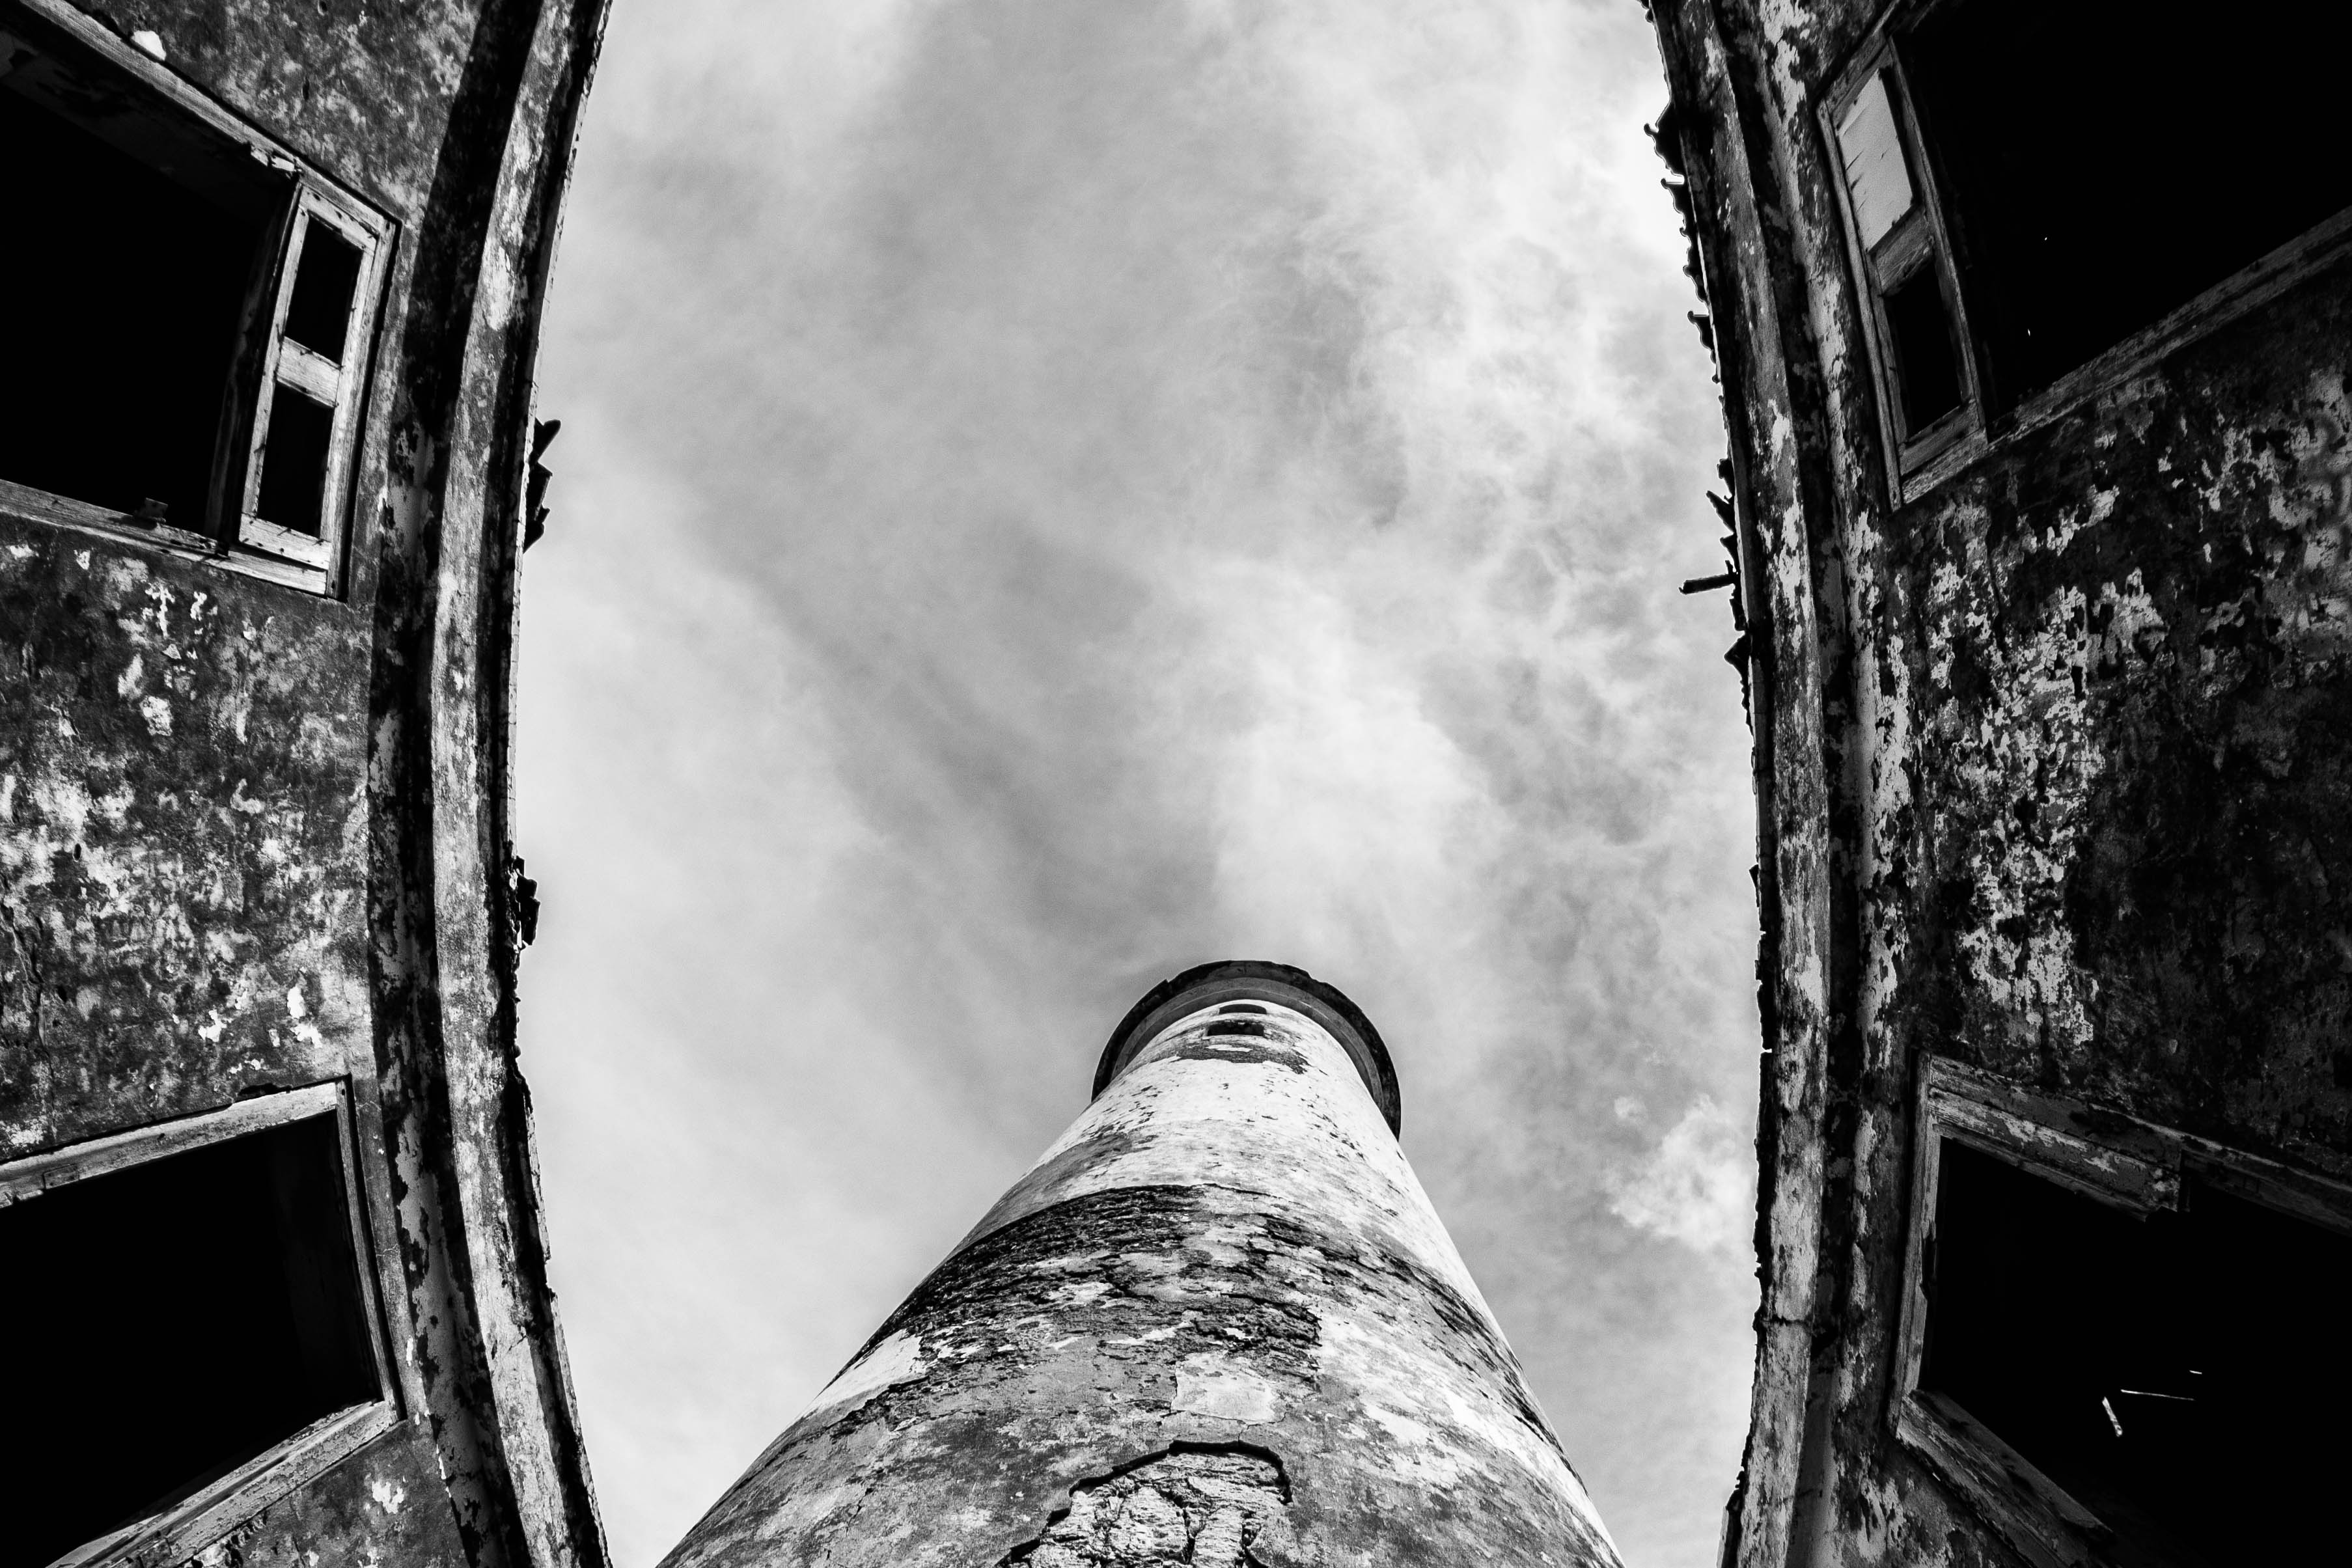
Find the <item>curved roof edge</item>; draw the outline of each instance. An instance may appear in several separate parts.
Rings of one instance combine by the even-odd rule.
[[[1225,960],[1195,967],[1160,983],[1137,1002],[1110,1035],[1098,1062],[1091,1095],[1098,1098],[1142,1048],[1176,1019],[1223,1000],[1260,1000],[1276,1003],[1307,1015],[1330,1033],[1349,1055],[1392,1133],[1401,1128],[1401,1094],[1392,1062],[1379,1033],[1360,1009],[1339,989],[1294,967],[1259,960]]]

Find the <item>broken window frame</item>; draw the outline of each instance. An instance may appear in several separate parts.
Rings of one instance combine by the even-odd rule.
[[[2307,1223],[2352,1237],[2352,1186],[2118,1113],[2023,1089],[1947,1058],[1927,1058],[1916,1088],[1910,1204],[1888,1419],[1897,1440],[1966,1496],[2023,1556],[2041,1568],[2101,1568],[2113,1561],[2108,1525],[1948,1395],[1921,1387],[1929,1305],[1927,1260],[1933,1247],[1943,1145],[1951,1140],[2071,1191],[2135,1215],[2177,1210],[2189,1178]]]
[[[22,16],[37,47],[44,35],[62,35],[78,68],[131,80],[152,116],[193,119],[199,132],[226,139],[286,183],[285,205],[269,244],[274,253],[248,287],[230,384],[218,413],[208,509],[201,528],[157,521],[0,478],[0,511],[23,519],[128,539],[170,553],[332,598],[343,592],[353,516],[352,488],[395,224],[303,160],[64,0],[7,0],[0,5],[0,30]],[[316,537],[269,521],[257,513],[275,400],[289,387],[325,407],[330,416]],[[360,258],[338,363],[285,337],[307,237],[320,225],[357,249]]]
[[[322,1473],[399,1422],[398,1384],[376,1286],[373,1245],[359,1179],[352,1103],[347,1081],[341,1079],[247,1099],[222,1109],[104,1136],[0,1165],[0,1208],[37,1198],[76,1182],[131,1169],[156,1160],[329,1113],[335,1117],[336,1145],[358,1290],[379,1392],[374,1399],[354,1404],[320,1418],[173,1505],[109,1538],[100,1537],[67,1556],[77,1568],[103,1568],[132,1559],[176,1563],[200,1552],[226,1532]]]
[[[1846,238],[1849,265],[1865,307],[1862,312],[1892,484],[1900,496],[1905,477],[1983,433],[1978,365],[1941,199],[1914,112],[1912,94],[1892,38],[1882,37],[1843,73],[1837,87],[1816,106]],[[1898,289],[1921,280],[1924,274],[1937,288],[1950,338],[1959,400],[1955,407],[1913,429],[1905,412],[1905,390],[1887,301]],[[1896,153],[1910,184],[1910,203],[1868,244],[1846,172],[1841,127],[1874,83],[1885,91],[1896,139]]]
[[[1943,7],[1966,5],[1969,0],[1898,0],[1885,8],[1816,99],[1815,118],[1828,178],[1846,243],[1849,270],[1857,289],[1878,412],[1890,499],[1897,507],[1916,500],[2004,444],[2041,428],[2184,347],[2233,322],[2352,252],[2352,207],[2347,207],[2278,246],[2025,397],[2006,404],[1988,379],[1989,345],[1969,326],[1969,283],[1955,261],[1947,204],[1937,189],[1936,144],[1918,121],[1906,76],[1906,39],[1916,27]],[[1948,432],[1937,425],[1906,437],[1900,416],[1901,390],[1883,316],[1883,302],[1848,188],[1837,131],[1840,120],[1873,77],[1888,72],[1916,204],[1927,208],[1962,382],[1964,419]]]
[[[257,392],[250,398],[249,433],[242,444],[236,542],[246,549],[275,557],[316,576],[315,587],[327,591],[341,561],[366,381],[372,363],[373,303],[380,293],[386,225],[316,178],[303,177],[297,191],[278,267]],[[272,522],[258,514],[271,419],[278,398],[289,393],[309,397],[330,411],[331,419],[320,502],[320,530],[316,538]],[[341,359],[334,362],[287,335],[286,325],[305,250],[312,235],[324,228],[359,252],[358,274],[346,316]]]

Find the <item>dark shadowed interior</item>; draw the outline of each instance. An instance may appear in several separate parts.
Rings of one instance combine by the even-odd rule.
[[[0,299],[6,300],[10,372],[0,380],[0,478],[128,514],[160,502],[165,522],[204,531],[223,414],[233,409],[232,364],[249,289],[273,225],[266,214],[272,183],[257,172],[245,210],[235,212],[47,108],[26,91],[42,85],[37,67],[0,76],[0,165],[8,171],[8,241],[0,246]]]
[[[1990,345],[1995,396],[2008,403],[2028,396],[2352,203],[2352,161],[2343,157],[2341,67],[2313,30],[2308,8],[2270,0],[2232,7],[2221,26],[2210,8],[2127,0],[1970,0],[1937,9],[1911,37],[1905,54],[1926,139],[1947,194],[1970,317]]]
[[[336,1118],[330,1113],[71,1184],[0,1210],[0,1258],[6,1259],[7,1288],[0,1292],[0,1343],[10,1347],[8,1419],[0,1426],[0,1568],[43,1568],[63,1552],[167,1508],[325,1416],[380,1396],[353,1246]]]
[[[2326,1561],[2341,1550],[2336,1499],[2352,1461],[2352,1437],[2336,1416],[2352,1392],[2352,1343],[2343,1332],[2344,1303],[2352,1298],[2352,1240],[2193,1181],[2179,1212],[2141,1217],[2078,1194],[1949,1139],[1942,1147],[1923,1387],[1951,1397],[2118,1533],[2120,1562],[2158,1564]]]
[[[1931,260],[1885,293],[1885,309],[1904,403],[1903,413],[1906,432],[1916,434],[1962,404],[1963,398],[1951,319],[1946,308],[1937,268]]]
[[[334,411],[282,384],[272,400],[255,510],[259,517],[282,528],[314,536],[320,532],[325,482]]]
[[[286,336],[337,363],[341,362],[352,302],[362,260],[360,251],[323,223],[314,220],[305,225],[299,262],[284,323]]]

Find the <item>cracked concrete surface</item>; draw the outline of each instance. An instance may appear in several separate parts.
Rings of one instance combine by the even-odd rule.
[[[1069,1506],[1039,1540],[1014,1550],[1003,1563],[1039,1568],[1243,1568],[1258,1563],[1246,1547],[1286,1504],[1287,1491],[1280,1465],[1272,1458],[1245,1451],[1179,1450],[1073,1488]]]

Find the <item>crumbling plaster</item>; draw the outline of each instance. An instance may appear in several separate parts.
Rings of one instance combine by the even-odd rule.
[[[2345,394],[2352,282],[2338,265],[2246,311],[2035,429],[2000,437],[1986,455],[1906,505],[1889,493],[1864,339],[1815,96],[1875,20],[1878,7],[1836,0],[1660,0],[1654,10],[1672,97],[1659,140],[1681,183],[1725,397],[1754,690],[1763,1017],[1759,1347],[1751,1439],[1726,1541],[1737,1563],[2010,1563],[2010,1549],[1892,1438],[1888,1385],[1910,1165],[1910,1088],[1926,1053],[1949,1054],[2000,1075],[2340,1176],[2352,1162],[2352,1060],[2341,1044],[2352,988],[2346,639],[2352,461]]]

